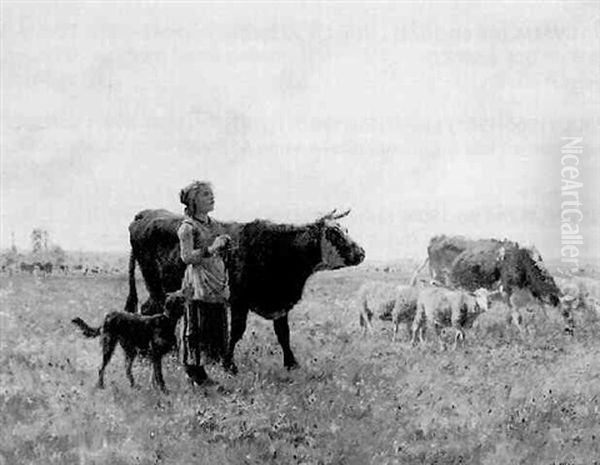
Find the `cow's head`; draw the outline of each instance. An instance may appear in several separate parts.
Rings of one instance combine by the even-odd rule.
[[[335,210],[317,220],[317,224],[321,232],[320,239],[321,258],[320,269],[336,269],[348,266],[352,266],[360,264],[365,259],[365,250],[349,237],[347,229],[338,223],[338,220],[348,215],[350,210],[340,213]]]
[[[552,276],[543,263],[541,255],[535,247],[531,246],[517,249],[518,254],[519,268],[523,271],[525,282],[523,287],[530,289],[534,296],[538,297],[544,302],[554,306],[558,305],[561,293]]]

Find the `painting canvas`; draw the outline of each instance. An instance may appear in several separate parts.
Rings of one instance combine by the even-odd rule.
[[[497,464],[584,465],[600,463],[600,131],[600,4],[596,2],[435,2],[374,2],[8,1],[1,2],[0,464]],[[224,303],[225,338],[236,363],[206,362],[210,385],[193,384],[182,358],[182,320],[178,321],[171,350],[161,358],[167,393],[153,385],[153,358],[145,352],[133,362],[134,387],[127,381],[125,352],[118,347],[99,388],[96,382],[103,353],[96,340],[85,338],[71,320],[81,318],[106,338],[105,315],[144,320],[180,287],[187,263],[182,260],[180,227],[185,213],[205,224],[223,225],[222,261],[231,291]],[[213,197],[209,217],[196,218],[180,192],[194,181],[210,183]],[[145,333],[147,326],[134,326],[118,334],[130,341]],[[220,257],[211,238],[198,253]]]

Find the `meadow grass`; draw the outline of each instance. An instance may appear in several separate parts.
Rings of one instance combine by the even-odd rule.
[[[542,321],[525,341],[510,333],[499,338],[467,332],[466,344],[456,351],[440,351],[435,344],[412,348],[405,333],[401,342],[391,343],[391,326],[377,321],[372,337],[361,338],[353,294],[364,279],[407,281],[407,274],[379,274],[357,270],[318,273],[309,280],[303,298],[290,315],[293,348],[302,368],[288,373],[283,367],[281,352],[270,322],[251,314],[244,339],[237,345],[236,358],[240,373],[235,377],[227,376],[218,365],[208,368],[223,390],[190,387],[175,356],[167,356],[164,371],[170,394],[162,395],[149,386],[150,363],[139,359],[133,369],[139,387],[131,390],[125,378],[123,356],[119,349],[106,374],[107,389],[95,389],[100,358],[99,342],[84,339],[69,322],[76,315],[96,326],[108,311],[122,309],[127,291],[126,277],[2,277],[0,292],[0,464],[388,464],[600,464],[600,323],[594,318],[580,319],[575,337],[564,336],[561,325]]]

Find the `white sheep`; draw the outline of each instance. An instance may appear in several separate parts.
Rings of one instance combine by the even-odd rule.
[[[409,324],[413,319],[416,311],[416,304],[419,292],[423,289],[427,282],[421,281],[417,282],[413,278],[409,284],[401,284],[371,281],[365,283],[358,289],[356,301],[358,309],[359,319],[359,323],[363,330],[363,336],[368,332],[372,332],[372,319],[374,315],[381,320],[387,321],[391,320],[394,326],[393,341],[395,341],[400,323],[405,323]]]
[[[416,312],[412,327],[412,344],[416,343],[417,332],[421,342],[424,342],[423,334],[426,324],[430,332],[435,333],[441,347],[446,348],[440,336],[441,329],[445,327],[452,327],[455,331],[454,349],[456,349],[459,339],[464,340],[464,327],[470,327],[479,314],[487,310],[489,305],[489,291],[481,288],[473,293],[464,290],[439,287],[432,287],[421,290],[418,297]]]
[[[372,332],[372,322],[373,315],[382,320],[390,320],[395,302],[398,284],[394,283],[375,281],[369,281],[362,284],[357,292],[356,301],[360,325],[363,330],[362,333],[364,335],[368,332]]]

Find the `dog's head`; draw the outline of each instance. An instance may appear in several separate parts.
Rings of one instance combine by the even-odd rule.
[[[185,297],[181,291],[179,291],[168,294],[164,306],[164,314],[170,319],[176,321],[183,315],[185,303]]]

